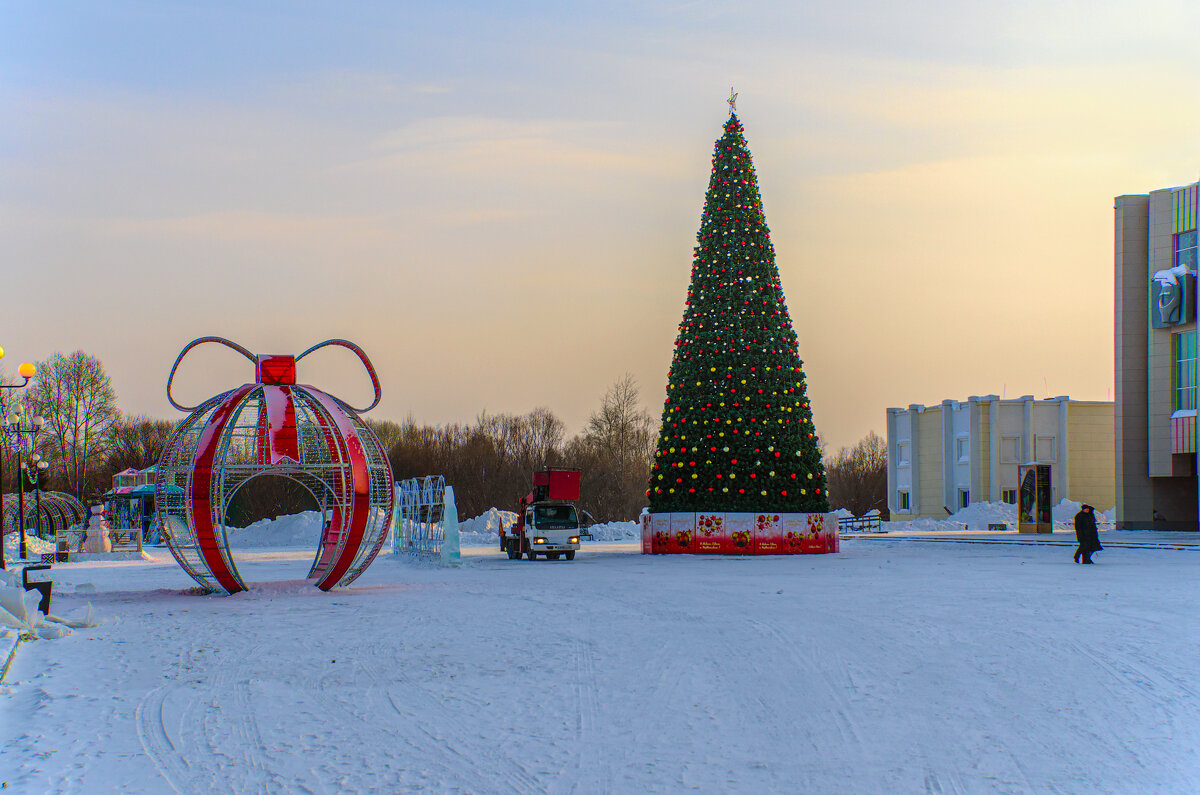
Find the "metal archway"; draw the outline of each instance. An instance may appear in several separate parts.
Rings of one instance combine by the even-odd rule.
[[[42,517],[41,530],[44,535],[52,535],[60,530],[85,522],[87,517],[86,508],[75,496],[65,492],[43,491],[40,498]],[[3,534],[16,533],[19,528],[19,497],[15,494],[7,494],[3,496],[4,506],[4,517]],[[38,502],[36,493],[26,492],[24,501],[25,505],[25,525],[27,533],[38,526]]]
[[[330,507],[337,499],[336,495],[330,490],[325,482],[317,478],[310,477],[302,479],[290,472],[271,469],[256,473],[241,481],[230,491],[226,500],[226,506],[232,505],[240,490],[259,478],[272,476],[285,478],[298,484],[315,502],[322,517],[323,526],[328,526],[331,518],[330,513]],[[308,574],[311,578],[320,560],[320,551],[319,551]],[[323,489],[318,493],[313,491],[314,486]]]

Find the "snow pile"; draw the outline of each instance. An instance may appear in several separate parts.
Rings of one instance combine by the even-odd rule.
[[[632,521],[620,521],[592,525],[586,532],[590,533],[593,541],[635,541],[640,540],[641,536],[640,524]]]
[[[37,557],[43,554],[55,552],[55,546],[53,541],[39,538],[31,532],[26,532],[26,554],[30,557]],[[14,531],[5,536],[5,550],[6,560],[16,560],[19,556],[19,533]]]
[[[97,624],[90,602],[83,617],[74,621],[46,615],[39,610],[41,594],[37,589],[26,590],[23,586],[20,570],[0,570],[0,627],[14,631],[22,639],[30,640],[38,638],[55,639],[71,634],[71,628],[92,627]]]
[[[507,528],[511,528],[516,522],[518,515],[514,512],[500,509],[493,507],[484,513],[471,519],[461,520],[459,523],[460,539],[467,536],[485,536],[489,539],[489,543],[497,539],[501,523]]]
[[[308,511],[296,514],[264,519],[253,523],[244,528],[227,528],[227,536],[231,548],[240,549],[270,547],[303,547],[314,548],[319,544],[323,523],[322,513],[315,511]]]
[[[1152,276],[1152,280],[1161,284],[1164,289],[1169,288],[1179,288],[1183,284],[1186,277],[1193,272],[1184,264],[1180,264],[1168,269],[1156,271]]]
[[[510,529],[516,522],[518,516],[515,512],[503,510],[494,507],[479,516],[459,522],[459,538],[460,546],[499,546],[499,531],[502,523],[506,529]]]
[[[1009,531],[1017,531],[1017,505],[1000,502],[975,502],[942,520],[928,518],[888,522],[886,530],[911,532],[940,532],[956,530],[987,531],[990,524],[1005,524]],[[1080,502],[1065,499],[1051,509],[1052,519],[1055,531],[1074,531],[1073,521],[1081,506]],[[1111,508],[1102,512],[1096,511],[1097,524],[1103,529],[1105,524],[1111,525],[1115,512]]]

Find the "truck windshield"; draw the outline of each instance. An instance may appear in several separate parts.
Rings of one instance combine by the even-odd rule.
[[[574,529],[578,524],[577,514],[574,507],[570,505],[537,505],[535,509],[535,517],[536,527],[540,529]]]

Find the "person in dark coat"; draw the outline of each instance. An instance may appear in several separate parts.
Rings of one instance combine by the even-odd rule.
[[[1082,504],[1080,511],[1074,516],[1074,522],[1078,545],[1073,557],[1076,563],[1092,564],[1091,554],[1102,549],[1099,541],[1093,506]]]

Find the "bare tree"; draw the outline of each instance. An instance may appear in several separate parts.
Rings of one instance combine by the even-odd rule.
[[[645,462],[647,466],[653,452],[654,434],[652,417],[641,407],[638,386],[633,376],[628,373],[614,383],[604,395],[599,411],[591,415],[584,433],[585,441],[596,448],[598,452],[616,464],[618,474],[623,477],[631,466],[641,467]]]
[[[584,434],[567,441],[565,424],[549,409],[541,406],[524,415],[480,413],[473,425],[418,426],[411,416],[397,426],[387,449],[396,479],[442,473],[453,487],[461,514],[474,517],[492,506],[511,509],[517,500],[531,490],[531,474],[545,466],[577,466],[583,471],[583,505],[600,520],[633,519],[644,502],[655,429],[649,416],[639,406],[636,382],[627,375],[610,388]]]
[[[365,422],[378,437],[385,451],[389,451],[401,438],[403,431],[402,426],[397,422],[390,420],[379,420],[372,418],[364,418]]]
[[[107,470],[110,475],[131,468],[141,470],[157,463],[175,427],[175,423],[165,420],[158,420],[143,416],[124,416],[114,421],[111,427],[107,444]]]
[[[826,473],[831,508],[846,508],[856,516],[860,516],[876,508],[887,518],[887,451],[886,442],[872,431],[852,448],[843,448],[834,459],[826,461]]]
[[[569,459],[583,470],[583,489],[588,510],[602,521],[634,518],[645,503],[645,490],[654,449],[655,431],[654,421],[641,406],[638,387],[632,375],[627,373],[612,385],[602,398],[599,410],[591,415],[583,433],[568,445],[565,452]]]
[[[100,360],[78,349],[67,356],[57,352],[47,360],[39,364],[35,381],[29,392],[29,400],[46,421],[46,429],[51,437],[54,454],[50,464],[61,469],[68,489],[82,500],[89,489],[89,478],[100,466],[110,428],[117,415],[115,396],[110,380]]]
[[[566,431],[566,425],[547,407],[538,407],[520,420],[527,441],[523,446],[527,464],[536,467],[550,463],[555,454],[560,450]]]

